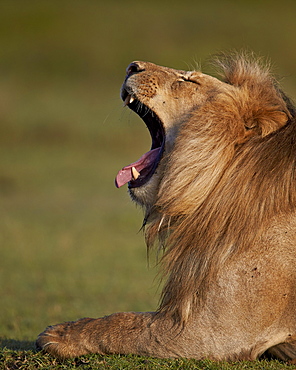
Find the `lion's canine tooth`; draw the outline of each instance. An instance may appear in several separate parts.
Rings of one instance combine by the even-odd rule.
[[[133,167],[131,168],[133,179],[137,180],[136,179],[140,176],[140,173],[135,169],[137,168]]]
[[[124,102],[124,106],[127,106],[129,102],[130,96],[129,94],[125,99]]]
[[[132,103],[135,99],[130,95],[129,95],[125,98],[124,102],[124,106],[125,106]]]

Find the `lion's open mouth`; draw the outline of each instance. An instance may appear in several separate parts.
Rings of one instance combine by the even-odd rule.
[[[140,116],[145,123],[150,133],[152,140],[152,145],[150,151],[142,155],[139,160],[121,169],[116,176],[115,183],[118,188],[129,182],[129,188],[139,187],[145,184],[151,177],[154,173],[162,156],[164,148],[165,136],[164,129],[161,121],[153,111],[123,90],[122,97],[126,105]]]

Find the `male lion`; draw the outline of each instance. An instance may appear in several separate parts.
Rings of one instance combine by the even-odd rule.
[[[134,163],[123,168],[115,178],[118,188],[128,182],[130,196],[146,210],[144,222],[148,247],[157,240],[164,251],[162,259],[166,280],[159,309],[155,312],[138,312],[118,313],[98,319],[86,318],[49,327],[37,338],[37,347],[59,357],[77,356],[91,352],[103,354],[117,353],[167,357],[207,358],[219,360],[256,359],[266,351],[283,360],[296,359],[296,166],[296,111],[266,67],[251,57],[234,54],[229,56],[220,56],[216,61],[223,73],[222,81],[198,71],[187,72],[158,66],[147,62],[134,62],[129,65],[121,94],[126,105],[141,117],[149,129],[152,139],[151,150]]]

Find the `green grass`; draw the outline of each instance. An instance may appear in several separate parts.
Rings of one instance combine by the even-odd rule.
[[[186,69],[219,50],[249,48],[272,59],[287,91],[296,97],[296,52],[293,46],[296,30],[295,16],[296,5],[295,1],[219,1],[202,2],[186,0],[181,2],[156,1],[129,3],[113,0],[107,2],[90,0],[40,1],[2,0],[0,6],[0,249],[0,293],[1,301],[0,324],[0,369],[112,368],[117,369],[203,369],[230,368],[278,369],[290,367],[277,362],[266,362],[219,364],[206,361],[144,359],[133,356],[88,356],[81,359],[60,362],[46,355],[34,352],[34,339],[48,325],[87,316],[97,317],[117,311],[153,310],[157,305],[159,288],[155,269],[147,266],[145,245],[140,231],[142,212],[131,203],[124,189],[114,188],[114,177],[120,168],[138,158],[150,145],[149,135],[139,119],[122,107],[119,92],[127,64],[136,59],[148,60],[159,64]]]
[[[244,361],[239,363],[215,362],[208,360],[201,360],[199,361],[187,359],[178,359],[174,360],[168,359],[163,359],[147,358],[131,355],[126,356],[118,355],[110,355],[106,356],[94,355],[82,356],[76,359],[63,360],[55,359],[46,354],[35,353],[33,350],[21,351],[17,351],[8,349],[4,349],[0,354],[0,362],[5,370],[19,369],[46,369],[50,370],[67,369],[114,369],[118,370],[122,369],[129,370],[151,370],[155,369],[180,370],[236,370],[246,369],[255,370],[268,370],[295,369],[295,365],[288,365],[275,361],[262,360],[254,362],[250,362]]]

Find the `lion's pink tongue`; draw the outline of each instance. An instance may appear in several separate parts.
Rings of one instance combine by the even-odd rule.
[[[148,167],[152,165],[156,160],[160,152],[161,148],[156,148],[152,150],[151,150],[143,155],[141,157],[138,161],[131,164],[121,169],[118,173],[115,180],[115,184],[117,188],[118,188],[122,186],[133,179],[132,171],[132,167],[134,167],[140,173],[143,169]]]

